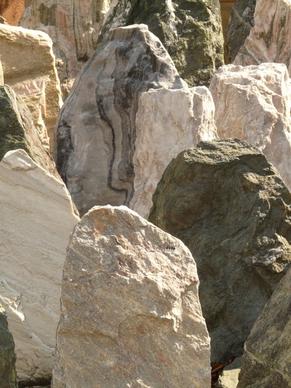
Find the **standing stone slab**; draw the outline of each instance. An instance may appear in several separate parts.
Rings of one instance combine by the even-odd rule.
[[[70,198],[63,184],[33,162],[23,149],[7,152],[0,164],[0,217],[1,221],[0,232],[1,243],[0,248],[0,301],[7,313],[9,328],[14,338],[15,344],[17,376],[21,382],[36,381],[50,378],[52,371],[56,328],[59,315],[59,306],[62,272],[68,240],[78,217],[74,215]]]
[[[17,97],[11,88],[6,85],[4,86],[0,86],[0,160],[9,151],[21,148],[26,150],[27,153],[41,166],[55,176],[59,177],[54,163],[51,157],[41,141],[39,134],[34,125],[30,111],[28,109],[20,97]]]
[[[257,0],[256,4],[254,20],[254,26],[251,30],[249,35],[244,44],[239,51],[234,61],[235,64],[246,66],[247,65],[254,65],[266,62],[271,62],[284,63],[287,67],[289,71],[289,75],[291,75],[291,4],[290,0]]]
[[[229,22],[227,34],[227,54],[229,58],[230,62],[233,62],[238,52],[243,45],[250,32],[251,29],[254,25],[254,16],[256,4],[257,0],[236,0],[232,9]]]
[[[212,361],[216,363],[226,363],[241,355],[244,343],[255,321],[291,262],[291,195],[275,170],[258,150],[240,141],[225,140],[221,141],[200,143],[196,148],[183,152],[168,166],[153,198],[154,205],[149,219],[159,227],[179,238],[189,247],[196,260],[200,282],[200,298],[203,312],[211,338],[212,350]]]
[[[216,137],[213,114],[214,108],[212,98],[206,88],[190,90],[180,77],[171,59],[159,40],[143,25],[135,25],[130,27],[118,28],[112,31],[107,41],[100,45],[94,55],[83,70],[71,94],[66,101],[61,113],[57,135],[58,144],[57,167],[82,215],[94,205],[125,205],[132,207],[143,215],[148,215],[151,204],[151,196],[166,166],[178,152],[195,144],[200,135],[204,140]],[[152,149],[153,153],[149,157],[154,166],[145,177],[146,163],[138,164]],[[145,198],[138,203],[139,199],[135,195],[136,191],[143,192],[142,184],[145,179],[149,182]]]
[[[221,17],[219,0],[175,0],[171,1],[163,0],[120,0],[105,24],[102,34],[104,36],[110,28],[138,23],[143,23],[148,25],[150,31],[156,35],[161,41],[171,56],[182,78],[186,80],[191,86],[203,85],[207,85],[212,75],[217,68],[223,64],[223,39]]]
[[[246,342],[241,371],[239,378],[238,388],[268,388],[272,387],[281,388],[286,388],[291,386],[291,268],[279,284],[254,326]]]
[[[16,388],[17,386],[16,380],[15,363],[16,357],[15,359],[14,344],[13,337],[9,331],[7,322],[7,318],[3,309],[0,304],[0,388]]]
[[[84,216],[76,227],[69,244],[64,270],[61,301],[62,310],[57,333],[57,344],[56,363],[53,375],[53,388],[68,387],[74,388],[81,387],[91,388],[100,387],[154,387],[158,388],[171,387],[210,387],[210,354],[209,339],[205,323],[202,316],[198,294],[198,280],[195,262],[187,248],[178,240],[151,224],[127,207],[94,207]]]
[[[0,47],[1,59],[3,67],[5,84],[10,85],[17,95],[21,97],[31,112],[35,126],[39,133],[43,144],[52,151],[54,147],[55,137],[55,128],[62,101],[61,97],[60,84],[55,65],[55,58],[52,51],[52,42],[48,35],[40,31],[35,31],[8,25],[0,24]]]
[[[291,191],[291,171],[290,167],[291,151],[291,120],[290,111],[291,105],[290,82],[288,72],[284,64],[267,63],[257,66],[240,66],[230,65],[221,67],[212,79],[210,88],[215,104],[215,119],[219,138],[236,138],[244,140],[260,149],[279,171],[285,182]]]

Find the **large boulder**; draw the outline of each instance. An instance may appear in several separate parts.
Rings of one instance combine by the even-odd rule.
[[[54,51],[57,58],[59,75],[61,82],[64,95],[68,94],[76,77],[84,63],[91,57],[96,47],[100,30],[103,25],[110,10],[118,2],[116,0],[31,0],[26,5],[26,9],[21,21],[21,25],[27,28],[37,29],[45,32],[52,38]]]
[[[251,30],[249,35],[244,44],[239,51],[234,61],[235,64],[246,66],[247,65],[254,65],[266,62],[285,63],[291,76],[291,4],[290,0],[257,0],[256,4],[254,20],[254,26]]]
[[[291,119],[290,112],[291,102],[289,74],[284,64],[266,63],[258,66],[250,66],[246,67],[231,65],[221,67],[212,79],[210,87],[215,104],[215,119],[218,133],[220,138],[236,138],[245,140],[250,144],[259,148],[279,171],[285,182],[291,191],[291,171],[290,167],[291,151]]]
[[[0,388],[17,388],[15,366],[15,361],[14,342],[13,337],[8,329],[7,318],[4,310],[1,306],[1,295],[0,298]]]
[[[180,77],[169,55],[158,39],[151,33],[145,25],[136,25],[112,30],[107,41],[100,45],[91,59],[82,72],[71,94],[66,101],[61,113],[57,133],[57,167],[82,215],[95,205],[127,205],[146,216],[151,206],[151,196],[166,166],[178,152],[195,144],[195,139],[201,136],[204,140],[215,137],[213,100],[207,89],[189,89]],[[140,208],[135,194],[136,190],[143,195],[142,186],[147,178],[147,192]],[[152,165],[152,169],[145,172],[148,163]]]
[[[238,52],[243,45],[250,32],[251,29],[254,25],[254,16],[256,4],[256,0],[236,0],[231,11],[230,18],[228,26],[226,42],[227,50],[227,54],[230,62],[233,62]]]
[[[0,161],[8,151],[22,148],[41,166],[52,174],[58,177],[58,174],[54,163],[51,157],[41,141],[39,134],[34,125],[30,111],[28,109],[20,97],[17,97],[11,88],[7,86],[0,86]]]
[[[127,207],[94,207],[85,215],[75,229],[68,247],[62,286],[61,307],[61,315],[57,333],[57,343],[56,362],[53,375],[53,388],[73,387],[174,387],[210,387],[210,348],[209,339],[198,296],[198,280],[195,262],[190,252],[182,242],[151,224]]]
[[[56,329],[60,310],[59,301],[60,297],[62,273],[66,249],[70,234],[78,218],[73,212],[69,196],[63,184],[40,167],[22,150],[7,152],[0,164],[0,216],[1,220],[0,237],[1,241],[0,254],[0,300],[7,313],[9,328],[14,338],[16,355],[17,359],[16,364],[18,378],[22,383],[42,381],[50,378],[52,371]]]
[[[103,29],[102,33],[103,37],[109,29],[113,27],[128,25],[136,23],[143,23],[148,25],[150,31],[156,35],[161,41],[171,56],[180,75],[192,86],[203,85],[207,85],[216,68],[222,65],[224,60],[223,39],[220,6],[219,0],[175,0],[171,1],[163,0],[120,0],[109,17]]]
[[[60,84],[55,65],[55,58],[52,51],[52,42],[48,35],[42,32],[30,30],[3,24],[0,24],[0,51],[5,83],[12,87],[16,94],[21,97],[32,113],[34,124],[40,135],[42,142],[46,148],[53,150],[55,138],[55,128],[62,101],[61,97]]]
[[[195,148],[181,153],[167,168],[154,196],[154,205],[149,219],[159,227],[179,238],[189,247],[196,260],[200,282],[200,298],[203,312],[211,338],[212,362],[224,364],[241,355],[244,343],[255,321],[291,262],[291,195],[273,167],[267,161],[264,155],[257,150],[243,142],[231,140],[223,140],[215,142],[202,142]]]
[[[241,388],[268,388],[272,387],[281,388],[286,388],[291,386],[291,268],[279,284],[254,326],[249,337],[246,341],[238,387]]]

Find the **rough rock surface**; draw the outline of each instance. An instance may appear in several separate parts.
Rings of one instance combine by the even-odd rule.
[[[291,191],[291,172],[290,168],[291,150],[291,122],[290,109],[291,105],[289,76],[285,65],[281,64],[266,63],[258,66],[250,66],[246,67],[231,65],[221,67],[212,79],[210,87],[215,104],[215,119],[218,133],[220,138],[236,138],[245,140],[250,144],[259,148],[279,171],[285,182]]]
[[[0,248],[0,302],[7,312],[9,328],[14,338],[15,343],[17,375],[20,381],[37,381],[51,376],[55,343],[55,334],[60,311],[59,303],[62,273],[67,243],[74,226],[78,219],[73,213],[71,201],[63,184],[33,162],[24,150],[15,150],[7,153],[0,164],[0,215],[1,221],[0,234],[2,242]]]
[[[246,342],[245,347],[238,387],[241,388],[267,388],[271,387],[282,388],[286,388],[291,386],[291,268],[284,277],[276,289],[253,328],[249,337]]]
[[[25,0],[1,0],[0,3],[0,15],[5,18],[6,21],[11,25],[18,25],[19,22],[24,12],[25,6]]]
[[[151,224],[127,207],[94,207],[85,215],[75,229],[68,247],[62,286],[61,307],[62,311],[57,333],[57,359],[53,375],[53,387],[154,387],[158,388],[169,387],[210,387],[210,352],[209,339],[198,296],[198,280],[195,262],[189,251],[182,242]]]
[[[235,59],[234,63],[240,65],[253,65],[268,62],[285,63],[291,76],[291,4],[290,0],[257,0],[254,19],[254,26],[251,30],[249,35]]]
[[[43,144],[48,148],[50,137],[51,148],[53,148],[56,123],[62,101],[61,98],[60,85],[55,66],[55,59],[52,50],[52,44],[51,40],[45,33],[2,24],[0,24],[0,45],[1,59],[3,67],[5,83],[12,87],[16,94],[20,96],[31,111],[34,123],[40,135]]]
[[[200,282],[200,298],[203,312],[211,338],[212,350],[212,362],[227,363],[234,357],[241,355],[244,343],[254,323],[276,285],[291,263],[291,195],[276,172],[259,151],[243,142],[231,140],[220,141],[200,143],[197,147],[181,153],[167,168],[153,198],[154,205],[149,219],[159,227],[179,238],[189,247],[196,260]]]
[[[9,331],[7,322],[7,318],[3,309],[0,304],[0,388],[16,388],[17,386],[16,382],[15,361],[14,343],[12,335]]]
[[[16,96],[12,89],[7,86],[0,86],[0,161],[8,151],[21,148],[26,150],[31,157],[41,166],[52,174],[58,176],[55,165],[40,139],[39,134],[34,125],[30,111],[28,109],[20,98]]]
[[[139,210],[137,203],[139,198],[134,198],[133,208],[146,216],[151,206],[151,195],[166,166],[178,152],[195,144],[195,139],[200,136],[207,139],[216,135],[213,123],[213,100],[206,88],[189,89],[181,79],[168,54],[158,39],[143,25],[135,25],[130,27],[118,28],[112,31],[107,42],[103,43],[83,70],[71,94],[66,101],[61,113],[57,134],[57,167],[82,215],[94,205],[130,205],[136,190],[142,190],[141,185],[146,184],[151,193],[146,193]],[[152,168],[146,182],[143,169],[146,163],[156,164]]]
[[[232,9],[229,22],[227,34],[227,54],[230,62],[233,62],[238,52],[243,45],[250,32],[251,29],[254,25],[254,16],[256,4],[256,0],[236,0]]]
[[[92,55],[96,47],[100,30],[104,23],[109,10],[116,4],[118,0],[35,0],[30,0],[26,7],[25,13],[21,21],[22,26],[29,28],[41,30],[49,34],[53,41],[55,54],[58,60],[58,69],[63,91],[66,96],[72,85],[74,80],[83,65]]]
[[[219,378],[218,382],[215,386],[215,388],[237,388],[238,383],[239,379],[239,375],[241,366],[241,357],[235,359],[232,363],[224,368],[222,373],[220,377]]]
[[[187,90],[183,89],[171,90],[167,89],[153,90],[142,94],[138,102],[139,107],[136,118],[136,127],[137,135],[135,143],[135,152],[133,158],[134,171],[135,175],[134,182],[134,190],[129,206],[144,217],[148,217],[152,204],[152,197],[164,171],[172,159],[176,157],[178,153],[196,144],[200,141],[213,140],[217,138],[216,129],[214,121],[214,113],[215,109],[211,94],[207,88],[203,86],[191,88]]]
[[[102,35],[106,35],[106,33],[110,28],[137,23],[143,23],[149,25],[149,30],[159,38],[171,56],[180,75],[184,79],[192,86],[203,85],[207,85],[216,68],[222,65],[224,60],[222,27],[219,0],[175,0],[171,1],[161,0],[120,0],[105,24]]]

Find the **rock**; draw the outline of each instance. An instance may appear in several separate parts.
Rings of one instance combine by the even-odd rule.
[[[229,22],[227,34],[227,47],[228,55],[230,62],[233,62],[238,52],[243,45],[250,32],[251,29],[254,25],[254,16],[256,4],[256,0],[236,0],[232,9]]]
[[[291,174],[290,169],[291,147],[291,125],[290,108],[291,104],[289,76],[285,65],[267,63],[256,66],[250,66],[246,67],[231,65],[220,68],[213,78],[210,87],[215,103],[215,119],[218,133],[220,138],[236,138],[245,140],[260,149],[279,171],[285,182],[291,191]]]
[[[0,215],[1,221],[0,236],[2,243],[0,247],[0,302],[7,312],[9,328],[14,338],[17,361],[16,366],[19,381],[23,383],[47,379],[51,376],[55,343],[55,334],[60,310],[59,303],[62,273],[67,243],[74,226],[78,219],[73,213],[70,198],[63,184],[40,167],[22,150],[15,150],[7,153],[0,164],[0,178],[1,182],[0,197]]]
[[[103,29],[102,34],[104,36],[108,30],[114,27],[123,26],[138,23],[143,23],[148,25],[150,31],[156,35],[161,41],[171,56],[180,75],[184,79],[192,86],[203,85],[207,85],[216,68],[222,65],[224,60],[223,39],[220,8],[219,0],[175,0],[171,1],[159,0],[154,1],[150,0],[133,1],[131,0],[120,0],[114,10],[109,17]]]
[[[249,35],[244,44],[239,51],[235,59],[234,63],[240,65],[254,65],[266,62],[285,63],[291,76],[291,4],[289,0],[257,0],[254,19],[254,26],[251,30]]]
[[[218,384],[215,386],[218,388],[237,388],[238,383],[239,379],[239,375],[241,366],[241,359],[240,357],[235,360],[229,365],[224,368],[222,374],[219,378]]]
[[[53,150],[55,138],[55,128],[60,108],[62,103],[61,98],[60,85],[55,66],[55,59],[52,50],[52,43],[50,38],[42,32],[25,29],[8,25],[0,24],[0,47],[1,57],[4,73],[4,79],[5,83],[12,87],[16,94],[22,98],[32,113],[33,121],[40,135],[43,144],[49,149],[49,141],[51,145],[50,149]]]
[[[232,140],[224,140],[213,142],[202,142],[195,148],[181,153],[167,168],[153,198],[154,205],[149,220],[164,230],[181,239],[189,248],[196,260],[200,282],[200,297],[203,314],[206,320],[211,339],[213,363],[225,364],[242,354],[244,343],[256,319],[290,264],[291,258],[291,251],[289,243],[291,239],[291,195],[274,169],[259,151],[243,142]]]
[[[25,13],[20,23],[23,27],[41,30],[49,34],[53,41],[55,54],[58,60],[58,69],[64,95],[68,94],[76,77],[84,63],[91,57],[96,47],[100,30],[104,23],[107,15],[110,10],[117,2],[117,0],[49,0],[30,0],[26,6]]]
[[[14,25],[18,25],[19,22],[24,12],[25,6],[25,0],[1,0],[0,5],[0,15],[6,20],[8,24]]]
[[[0,305],[0,387],[7,388],[17,388],[15,368],[15,363],[16,357],[15,359],[14,344],[13,337],[9,331],[6,317],[5,312]]]
[[[291,344],[291,270],[290,268],[276,289],[254,326],[245,344],[245,351],[242,360],[242,367],[239,379],[238,388],[267,388],[271,387],[284,388],[291,386],[291,360],[290,356]]]
[[[0,158],[1,160],[8,151],[22,148],[41,166],[52,174],[59,178],[56,168],[54,163],[41,141],[32,119],[31,113],[20,98],[16,96],[12,89],[7,86],[0,86]]]
[[[91,60],[83,70],[71,94],[66,101],[61,113],[57,134],[57,167],[82,215],[97,204],[128,205],[143,215],[147,215],[151,206],[151,196],[166,166],[178,152],[195,144],[197,138],[207,139],[215,137],[216,133],[214,125],[214,108],[212,98],[206,88],[189,89],[179,76],[170,57],[158,39],[143,24],[113,30],[107,42],[99,46]]]
[[[68,248],[63,277],[61,303],[62,309],[57,334],[56,362],[53,375],[53,387],[141,387],[194,387],[210,387],[210,350],[208,333],[202,316],[198,294],[198,280],[195,262],[187,248],[178,240],[149,223],[127,207],[94,207],[85,215],[75,229]]]

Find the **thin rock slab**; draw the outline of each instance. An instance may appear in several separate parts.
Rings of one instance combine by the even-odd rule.
[[[0,234],[2,242],[0,248],[0,301],[7,313],[9,328],[14,338],[17,361],[16,366],[18,378],[22,383],[47,379],[51,376],[53,364],[53,356],[55,345],[55,334],[60,310],[59,301],[60,297],[62,273],[66,249],[70,234],[79,218],[74,214],[71,201],[64,184],[50,175],[33,161],[23,149],[7,152],[0,164],[0,215],[1,221]]]
[[[283,63],[287,66],[290,76],[291,74],[291,4],[290,0],[257,0],[256,5],[254,19],[254,27],[252,28],[248,37],[235,58],[234,63],[238,65],[255,65],[267,62]]]
[[[186,148],[195,144],[196,138],[210,139],[216,136],[214,121],[214,108],[212,98],[206,89],[189,89],[179,75],[169,55],[159,40],[151,33],[145,25],[136,25],[112,30],[107,41],[102,43],[83,70],[61,112],[57,133],[57,167],[71,194],[81,214],[83,214],[95,205],[125,205],[132,207],[142,215],[148,215],[151,205],[151,195],[166,166],[177,153]],[[149,157],[152,168],[148,177],[145,176],[146,164],[141,161],[146,159],[150,149],[153,153]],[[138,200],[136,192],[143,194],[143,182],[147,178],[145,199]]]
[[[278,170],[287,185],[291,190],[291,171],[290,167],[291,151],[291,121],[290,110],[291,106],[290,79],[285,64],[266,63],[259,65],[244,66],[230,65],[224,66],[219,69],[212,79],[210,88],[215,104],[215,120],[218,134],[220,138],[235,138],[244,140],[260,149]]]
[[[14,343],[13,337],[11,334],[8,327],[7,318],[4,310],[0,304],[0,388],[17,388],[16,375],[15,366],[16,356],[15,358]]]
[[[19,96],[16,96],[12,89],[9,86],[5,85],[0,87],[0,160],[9,151],[21,148],[25,150],[35,162],[55,176],[60,180],[55,164],[47,150],[44,146],[37,130],[34,125],[31,113],[25,104]]]
[[[210,387],[210,344],[205,322],[202,316],[198,293],[198,280],[195,262],[189,251],[182,242],[159,229],[128,208],[107,206],[94,208],[87,213],[76,226],[68,247],[62,286],[61,306],[61,315],[57,333],[56,362],[53,375],[53,388],[70,387],[147,387]]]
[[[254,326],[246,342],[244,354],[242,360],[242,366],[239,381],[238,388],[268,388],[272,387],[281,388],[286,388],[291,386],[291,268],[279,284]]]
[[[236,140],[222,140],[214,142],[202,142],[195,148],[182,152],[167,168],[153,198],[154,203],[149,220],[164,230],[181,239],[195,256],[200,282],[200,301],[211,339],[212,363],[226,364],[242,354],[244,343],[248,336],[253,325],[272,293],[291,263],[291,195],[276,171],[260,151],[243,142]]]
[[[211,77],[217,68],[219,68],[224,62],[224,57],[222,25],[219,0],[175,0],[171,1],[163,0],[143,0],[139,1],[125,0],[120,0],[109,16],[100,35],[104,38],[109,30],[116,27],[142,23],[148,25],[150,31],[156,35],[161,41],[171,56],[180,75],[189,85],[194,86],[208,85]]]
[[[52,42],[48,35],[40,31],[36,31],[8,25],[0,24],[0,46],[1,58],[4,75],[4,82],[12,88],[18,96],[22,98],[25,103],[32,113],[34,124],[39,133],[42,143],[48,150],[53,151],[55,139],[55,128],[62,102],[60,84],[55,65],[55,58],[52,49]]]

